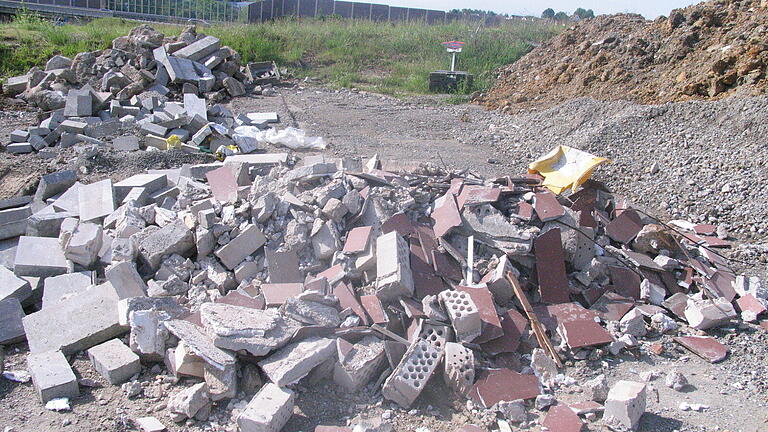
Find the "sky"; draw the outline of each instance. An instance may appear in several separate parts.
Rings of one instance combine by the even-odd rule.
[[[556,11],[564,11],[570,14],[578,8],[591,9],[597,14],[607,14],[625,12],[639,13],[648,19],[654,19],[661,15],[668,16],[670,11],[674,9],[688,6],[700,2],[695,0],[542,0],[538,1],[524,0],[399,0],[373,0],[373,2],[398,6],[443,10],[460,9],[466,8],[473,9],[491,10],[498,13],[505,13],[517,15],[529,15],[540,16],[541,12],[547,8],[551,8]]]

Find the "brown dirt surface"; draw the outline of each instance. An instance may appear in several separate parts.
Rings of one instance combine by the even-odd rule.
[[[500,69],[497,84],[479,99],[489,107],[509,110],[520,107],[546,107],[579,97],[590,97],[600,100],[627,100],[647,104],[677,101],[719,99],[735,95],[743,96],[767,93],[766,66],[768,62],[768,42],[766,35],[768,20],[768,3],[764,0],[715,0],[672,11],[670,15],[651,22],[636,14],[605,15],[580,22],[535,49],[519,61]]]

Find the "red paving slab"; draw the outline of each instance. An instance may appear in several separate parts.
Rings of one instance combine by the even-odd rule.
[[[372,228],[371,226],[365,226],[361,227],[357,227],[350,230],[344,245],[343,252],[348,253],[357,253],[364,252],[366,249],[370,240]]]
[[[712,363],[715,363],[723,360],[727,357],[728,351],[727,347],[713,338],[706,336],[686,336],[684,337],[674,337],[674,341],[682,345],[700,357]]]
[[[463,188],[457,199],[457,204],[460,209],[466,206],[470,206],[496,202],[499,198],[501,194],[501,189],[496,187],[479,186],[471,185],[465,185]]]
[[[755,297],[751,294],[747,294],[737,300],[737,304],[739,311],[749,311],[753,312],[757,316],[766,311],[766,309],[760,301]]]
[[[461,225],[462,221],[455,198],[452,194],[447,194],[443,199],[441,206],[435,209],[431,216],[435,223],[433,228],[436,236],[441,237],[448,233],[453,228]]]
[[[333,294],[338,298],[341,308],[344,309],[350,308],[360,319],[361,324],[366,326],[370,325],[370,321],[363,307],[356,297],[352,289],[345,283],[341,282],[334,287]]]
[[[634,299],[612,292],[607,292],[596,301],[589,309],[599,314],[600,318],[606,321],[619,321],[634,305]]]
[[[561,232],[559,228],[555,228],[539,236],[534,241],[534,250],[536,262],[536,268],[541,298],[542,302],[551,304],[569,302],[569,297],[568,282],[565,265],[565,260],[561,240]]]
[[[263,284],[261,287],[261,291],[264,297],[267,307],[278,306],[283,305],[288,298],[295,297],[303,292],[304,287],[304,283],[279,283],[277,284]]]
[[[550,432],[580,432],[585,424],[571,408],[564,404],[557,404],[557,405],[550,407],[541,425],[546,428]]]
[[[216,303],[222,303],[236,306],[240,306],[257,309],[264,309],[265,305],[264,299],[260,297],[255,298],[243,295],[235,291],[231,291],[226,295],[215,300]]]
[[[478,344],[496,339],[504,335],[499,317],[496,310],[492,293],[486,288],[477,288],[460,286],[457,290],[467,292],[478,309],[482,323],[482,333],[472,342]]]
[[[389,323],[388,317],[378,297],[374,295],[367,295],[363,296],[360,296],[360,302],[368,315],[374,323],[384,326]]]
[[[612,283],[616,292],[626,297],[629,297],[638,300],[640,299],[640,292],[641,276],[628,268],[615,266],[609,266],[609,272]]]
[[[539,395],[539,382],[535,375],[526,375],[507,369],[498,369],[482,372],[470,392],[470,397],[476,402],[481,404],[486,408],[490,408],[501,400],[510,401],[521,399],[532,399]]]
[[[639,215],[635,211],[630,209],[623,212],[606,226],[606,232],[609,237],[615,241],[625,244],[630,243],[641,230],[644,225],[641,220]]]
[[[510,309],[501,316],[501,325],[503,332],[503,336],[485,343],[482,345],[485,352],[491,355],[495,355],[503,353],[511,353],[516,352],[520,345],[522,336],[528,325],[528,320],[515,309]]]
[[[535,194],[534,202],[533,206],[538,217],[543,222],[544,222],[556,219],[564,215],[565,211],[561,204],[557,200],[556,196],[550,192],[541,192]]]

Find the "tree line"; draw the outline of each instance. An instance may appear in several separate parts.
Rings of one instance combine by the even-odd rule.
[[[562,11],[556,12],[551,8],[546,8],[548,9],[544,10],[541,16],[544,19],[550,19],[558,21],[578,20],[583,19],[587,19],[594,18],[595,15],[592,9],[577,8],[573,14],[569,16],[567,13]]]

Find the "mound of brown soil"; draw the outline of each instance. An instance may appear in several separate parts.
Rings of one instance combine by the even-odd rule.
[[[654,103],[698,99],[715,99],[735,95],[766,94],[766,66],[768,62],[768,0],[715,0],[672,11],[671,15],[649,22],[639,15],[623,14],[604,16],[580,22],[534,50],[517,62],[500,70],[498,81],[488,94],[481,97],[482,101],[492,108],[512,109],[524,106],[548,106],[570,99],[586,96],[602,100],[626,99],[642,103]]]

